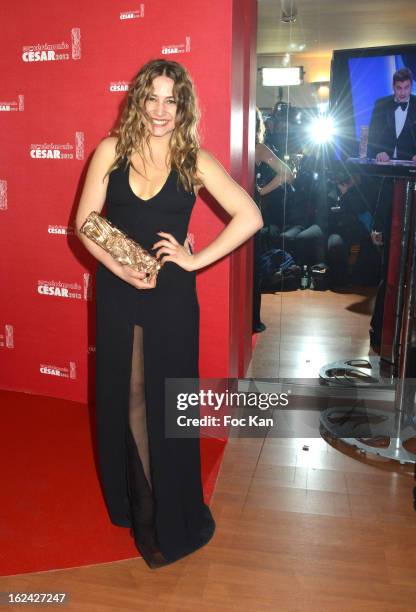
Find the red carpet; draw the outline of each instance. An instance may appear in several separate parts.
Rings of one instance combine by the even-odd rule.
[[[137,557],[138,553],[127,529],[113,526],[109,521],[98,480],[94,450],[94,410],[86,405],[64,400],[0,390],[2,413],[2,437],[0,455],[2,469],[0,543],[0,576],[79,566]],[[202,469],[205,501],[209,501],[213,492],[226,442],[222,440],[203,439],[201,443]]]

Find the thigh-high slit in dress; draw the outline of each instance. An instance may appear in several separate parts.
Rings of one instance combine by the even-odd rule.
[[[215,523],[208,506],[204,503],[201,479],[200,438],[174,438],[165,436],[165,378],[198,378],[199,316],[195,272],[188,272],[173,262],[166,262],[159,273],[156,288],[139,290],[122,280],[99,262],[96,275],[96,383],[98,455],[100,479],[109,516],[113,524],[130,528],[137,548],[150,567],[157,567],[177,560],[206,544],[214,533]],[[195,202],[195,194],[186,192],[178,183],[176,171],[171,171],[162,189],[150,199],[142,200],[132,191],[129,180],[130,165],[125,169],[124,158],[119,167],[110,173],[106,201],[106,217],[149,251],[160,238],[158,231],[170,232],[182,245],[186,238],[190,216]]]

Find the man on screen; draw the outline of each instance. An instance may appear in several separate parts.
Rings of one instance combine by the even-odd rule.
[[[386,162],[392,159],[412,160],[416,161],[416,96],[411,94],[413,79],[413,75],[409,68],[402,68],[393,74],[393,96],[387,96],[376,100],[369,125],[368,146],[368,157],[373,158],[380,162]]]

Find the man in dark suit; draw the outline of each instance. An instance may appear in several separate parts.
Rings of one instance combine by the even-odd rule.
[[[368,156],[380,162],[385,162],[391,159],[412,160],[416,161],[416,96],[411,94],[413,79],[412,72],[407,68],[402,68],[393,74],[393,95],[388,96],[378,99],[375,103],[370,122],[368,140]]]
[[[402,68],[393,74],[393,94],[376,100],[369,125],[368,146],[367,155],[378,162],[387,162],[391,159],[416,161],[416,96],[411,94],[413,79],[412,72],[407,68]],[[370,344],[378,353],[381,341],[387,270],[388,265],[392,202],[393,194],[393,179],[382,179],[374,212],[374,231],[372,235],[374,243],[383,246],[381,279],[377,292],[376,300],[370,328]]]

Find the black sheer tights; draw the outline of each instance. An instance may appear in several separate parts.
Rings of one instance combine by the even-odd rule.
[[[129,405],[129,423],[127,427],[127,475],[132,521],[132,533],[137,548],[148,565],[153,568],[162,566],[167,563],[159,548],[155,528],[154,513],[154,504],[150,467],[144,384],[143,328],[135,324],[134,329]]]

